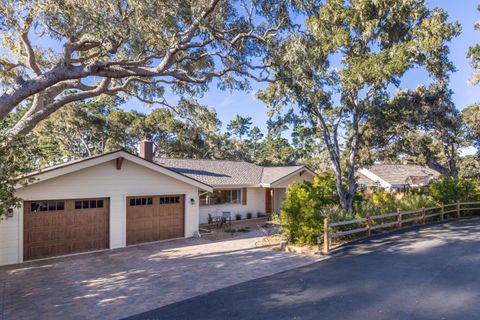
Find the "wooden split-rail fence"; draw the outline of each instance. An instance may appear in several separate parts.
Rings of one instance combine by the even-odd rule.
[[[435,218],[442,222],[446,218],[457,218],[462,216],[462,212],[469,211],[475,211],[480,210],[480,202],[458,202],[434,207],[423,208],[415,210],[402,211],[398,208],[396,212],[379,215],[368,215],[364,218],[334,222],[331,223],[328,218],[324,218],[324,229],[323,252],[327,254],[330,250],[332,239],[348,236],[360,233],[365,233],[369,237],[374,230],[388,228],[395,229],[402,228],[405,224],[418,223],[424,223]]]

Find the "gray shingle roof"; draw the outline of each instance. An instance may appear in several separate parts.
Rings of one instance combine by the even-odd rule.
[[[436,171],[427,167],[416,165],[409,164],[405,165],[391,165],[379,164],[365,168],[384,180],[393,185],[406,184],[408,179],[411,177],[415,177],[415,178],[432,176],[433,178],[437,178],[441,175]]]
[[[267,167],[259,166],[251,163],[240,161],[213,160],[180,159],[164,158],[155,158],[154,162],[207,184],[214,186],[251,185],[258,185],[262,183],[272,183],[302,168],[303,166]]]
[[[357,172],[356,177],[357,184],[365,186],[377,186],[377,183],[374,181],[370,179],[361,173],[359,172]]]

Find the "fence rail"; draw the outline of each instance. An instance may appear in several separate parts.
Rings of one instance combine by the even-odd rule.
[[[402,211],[398,208],[396,212],[378,215],[374,215],[363,218],[333,222],[331,224],[328,218],[324,218],[324,229],[323,250],[325,254],[329,252],[332,239],[349,235],[366,232],[368,236],[371,235],[371,231],[384,228],[401,228],[404,224],[413,222],[416,223],[426,223],[428,219],[438,217],[442,222],[448,214],[455,213],[454,217],[461,217],[462,212],[467,211],[480,210],[480,202],[455,202],[457,203],[448,204],[435,207],[422,208],[415,210]],[[343,230],[330,230],[352,225],[353,229]],[[376,221],[396,217],[395,221],[382,222],[378,223]],[[433,210],[438,212],[431,213]],[[404,216],[410,216],[405,219]]]

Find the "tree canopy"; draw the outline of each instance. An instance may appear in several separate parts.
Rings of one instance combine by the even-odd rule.
[[[320,172],[328,172],[328,182],[334,181],[336,194],[344,211],[352,213],[357,190],[355,174],[358,167],[376,162],[397,162],[402,158],[413,159],[450,177],[479,179],[480,175],[480,110],[478,103],[459,111],[453,101],[448,77],[456,69],[449,59],[449,42],[461,32],[460,24],[450,21],[446,10],[428,7],[425,0],[278,0],[187,0],[177,1],[153,0],[148,2],[137,0],[14,0],[0,2],[0,213],[18,203],[14,193],[18,175],[57,162],[90,156],[122,148],[136,153],[139,141],[145,138],[153,140],[156,156],[185,158],[242,160],[268,166],[305,164]],[[214,107],[200,104],[199,100],[214,84],[223,90],[249,90],[251,81],[265,81],[268,87],[256,94],[268,107],[266,131],[262,132],[250,116],[238,114],[223,127]],[[406,73],[418,69],[428,72],[429,79],[412,89],[403,88],[402,81]],[[474,71],[472,84],[480,80],[480,47],[477,43],[467,53]],[[150,108],[127,110],[124,105],[132,100]],[[463,147],[476,147],[476,155],[460,156]]]
[[[389,86],[398,85],[405,72],[414,68],[423,67],[433,78],[445,80],[454,68],[448,58],[447,42],[460,32],[459,24],[447,22],[447,13],[440,8],[429,9],[423,1],[414,0],[402,1],[389,0],[373,1],[366,0],[352,1],[328,0],[320,7],[319,11],[308,18],[306,23],[307,31],[293,34],[285,40],[279,43],[271,58],[276,77],[283,80],[272,84],[259,97],[274,108],[294,102],[300,107],[301,111],[310,115],[314,126],[320,134],[327,148],[336,178],[337,190],[343,209],[351,212],[356,189],[355,173],[363,125],[369,121],[369,112],[374,106],[384,104],[389,98]]]
[[[252,1],[199,0],[189,1],[93,0],[80,1],[68,0],[16,0],[0,2],[0,35],[2,39],[1,50],[5,51],[0,60],[0,121],[16,108],[21,106],[28,109],[21,118],[3,132],[8,142],[18,135],[27,133],[38,123],[65,105],[78,101],[84,101],[100,95],[135,97],[141,101],[169,106],[164,94],[167,89],[178,95],[196,96],[205,91],[214,78],[221,88],[244,89],[248,86],[247,78],[265,80],[270,78],[268,73],[262,73],[264,59],[268,52],[268,44],[292,25],[291,14],[305,7],[302,2],[256,0]],[[57,44],[60,48],[41,46],[43,41]]]

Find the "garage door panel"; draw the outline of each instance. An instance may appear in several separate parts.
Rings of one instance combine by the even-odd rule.
[[[75,200],[48,200],[49,206],[44,207],[40,210],[31,211],[32,207],[38,209],[35,202],[24,202],[24,260],[36,259],[81,252],[108,248],[109,240],[109,212],[108,199],[99,199],[95,199],[95,204],[100,200],[104,207],[98,208],[75,208]],[[53,211],[41,211],[43,210],[55,210]]]
[[[149,196],[127,197],[127,245],[139,243],[170,239],[184,236],[184,195],[167,196]],[[151,198],[150,202],[143,200]],[[173,203],[164,203],[167,201]]]

